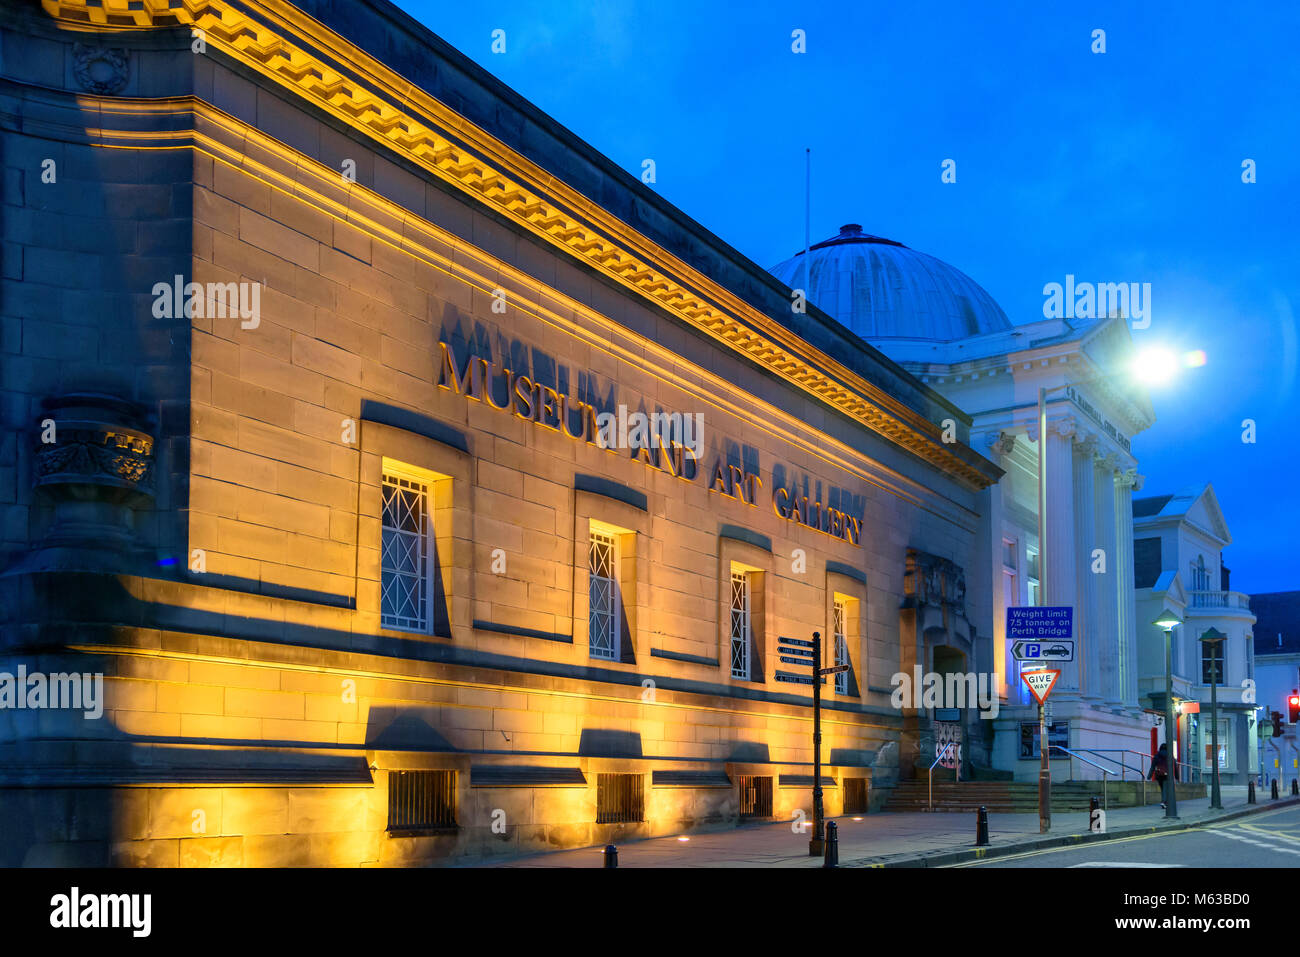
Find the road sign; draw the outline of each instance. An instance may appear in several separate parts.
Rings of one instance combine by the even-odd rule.
[[[790,648],[779,644],[778,650],[781,654],[785,654],[799,657],[807,659],[811,661],[814,657],[813,652],[798,648]]]
[[[812,641],[783,637],[778,637],[778,643],[794,645],[811,649],[815,646]]]
[[[783,663],[798,666],[811,668],[814,664],[813,660],[798,658],[794,658],[781,655],[779,660]]]
[[[1031,606],[1027,607],[1007,607],[1006,612],[1006,637],[1012,641],[1020,639],[1032,642],[1050,643],[1073,638],[1073,608],[1069,606]]]
[[[1066,662],[1073,661],[1075,645],[1074,641],[1070,639],[1053,639],[1041,641],[1016,641],[1012,647],[1013,656],[1018,660],[1025,661],[1059,661]]]
[[[1045,669],[1036,671],[1023,672],[1020,677],[1029,688],[1035,699],[1042,706],[1062,671],[1055,669]]]
[[[821,669],[817,673],[821,675],[831,675],[849,671],[849,665],[845,664]]]
[[[796,683],[812,685],[814,680],[811,675],[806,676],[793,674],[778,671],[773,675],[778,682]]]

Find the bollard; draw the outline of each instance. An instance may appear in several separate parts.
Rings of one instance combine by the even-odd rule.
[[[1271,798],[1275,800],[1279,798],[1279,788],[1277,779],[1273,779],[1271,783]]]
[[[980,847],[989,845],[988,818],[988,814],[985,806],[980,806],[977,813],[977,833],[976,846]]]
[[[1089,807],[1090,817],[1091,819],[1091,812],[1098,810],[1101,805],[1100,798],[1094,795],[1095,796],[1090,796],[1089,802],[1090,801]]]
[[[615,845],[611,844],[607,844],[604,850],[604,868],[618,868],[618,851]]]
[[[1296,779],[1293,779],[1291,792],[1293,796],[1300,795],[1300,780]]]
[[[825,824],[825,843],[823,868],[838,868],[838,827],[836,822],[830,821]]]
[[[1256,800],[1255,781],[1252,779],[1248,781],[1248,804],[1255,804]]]

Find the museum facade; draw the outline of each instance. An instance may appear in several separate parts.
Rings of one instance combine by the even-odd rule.
[[[2,74],[5,224],[0,463],[0,671],[104,689],[100,712],[47,698],[0,709],[1,864],[391,865],[540,850],[812,815],[811,688],[797,646],[823,636],[823,664],[848,666],[824,684],[822,780],[828,814],[866,812],[934,746],[929,714],[890,704],[894,674],[973,670],[980,635],[967,608],[966,570],[983,563],[980,502],[1003,470],[970,447],[970,418],[955,405],[749,261],[385,1],[217,0],[196,8],[146,0],[46,0],[39,8],[4,0]]]

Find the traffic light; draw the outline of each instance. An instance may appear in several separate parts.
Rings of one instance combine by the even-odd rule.
[[[1289,716],[1289,722],[1294,725],[1300,722],[1300,692],[1294,691],[1288,698]]]

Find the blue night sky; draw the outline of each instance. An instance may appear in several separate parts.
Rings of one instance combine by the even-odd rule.
[[[769,268],[804,245],[804,147],[813,150],[812,241],[828,238],[848,221],[954,264],[987,288],[1015,323],[1042,317],[1043,285],[1073,273],[1079,281],[1151,282],[1152,326],[1134,334],[1137,343],[1206,350],[1208,364],[1151,393],[1159,421],[1134,441],[1147,496],[1212,481],[1235,541],[1224,551],[1235,589],[1253,593],[1300,588],[1300,508],[1296,507],[1297,322],[1300,305],[1300,135],[1298,128],[1300,5],[1288,3],[1132,2],[1086,5],[933,3],[753,4],[741,18],[732,4],[664,0],[652,5],[615,0],[565,6],[499,0],[488,6],[398,0],[403,9],[634,175],[653,157],[660,194],[757,263]],[[940,183],[940,163],[957,160],[957,184]],[[807,31],[807,54],[789,50],[794,28]],[[507,53],[491,53],[491,31],[506,30]],[[1242,443],[1242,419],[1257,422],[1257,444]],[[1243,185],[1241,163],[1256,160],[1258,183]],[[1091,53],[1092,30],[1106,30],[1106,54]]]

